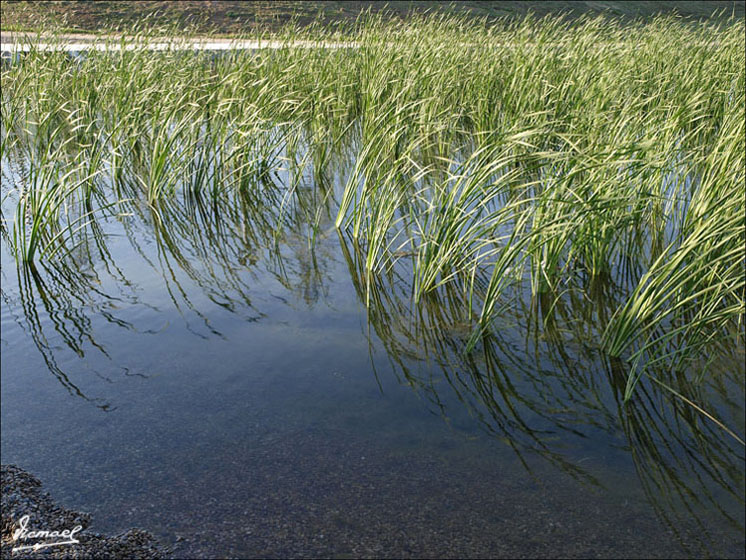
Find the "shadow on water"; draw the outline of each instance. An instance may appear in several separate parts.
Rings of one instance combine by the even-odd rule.
[[[483,336],[475,352],[465,352],[472,327],[466,291],[453,282],[432,293],[415,309],[410,304],[412,289],[405,266],[370,279],[364,269],[365,253],[355,242],[340,235],[340,245],[361,302],[370,297],[368,324],[385,348],[391,363],[400,380],[423,394],[446,420],[450,415],[443,402],[443,385],[437,386],[437,375],[417,375],[416,363],[435,363],[460,401],[479,422],[487,434],[509,445],[530,473],[530,454],[537,455],[572,477],[598,487],[608,484],[583,467],[584,459],[568,451],[571,442],[582,448],[582,440],[593,441],[594,432],[602,432],[631,457],[649,502],[680,542],[688,542],[692,554],[707,554],[719,537],[710,533],[711,512],[736,531],[744,532],[743,445],[686,403],[650,381],[641,384],[639,398],[623,402],[629,366],[619,359],[604,355],[597,343],[601,335],[593,328],[595,317],[610,314],[623,292],[611,286],[604,290],[570,290],[559,296],[544,294],[526,306],[526,287],[516,282],[513,295],[492,330]],[[684,398],[711,407],[735,426],[744,412],[734,404],[743,400],[743,383],[739,383],[738,366],[743,361],[734,349],[712,381],[701,385],[659,370],[654,373],[676,387]],[[692,526],[695,522],[701,541],[695,543],[681,531]],[[593,293],[593,300],[581,294]]]
[[[99,224],[91,222],[91,236],[85,236],[66,259],[43,264],[38,267],[20,266],[16,268],[17,290],[0,290],[8,312],[12,313],[18,326],[29,335],[49,370],[71,394],[82,398],[104,411],[114,410],[112,406],[104,397],[92,397],[82,390],[69,374],[64,371],[56,356],[62,347],[51,339],[59,338],[68,351],[81,359],[89,352],[97,352],[111,362],[111,355],[105,346],[96,341],[92,328],[94,316],[101,317],[110,324],[129,331],[137,331],[134,324],[118,316],[116,310],[123,305],[140,304],[129,283],[115,263],[107,247]],[[102,277],[105,275],[112,279],[118,293],[108,293],[102,290]],[[131,374],[126,367],[121,367],[125,376]],[[7,286],[10,282],[6,277],[3,283]]]
[[[113,362],[110,349],[95,339],[94,315],[115,327],[158,337],[159,330],[141,329],[117,310],[123,306],[142,306],[158,312],[117,263],[109,244],[125,237],[135,255],[158,277],[190,333],[205,339],[224,336],[210,321],[210,306],[218,306],[246,322],[260,322],[269,316],[254,294],[257,276],[267,274],[294,297],[274,297],[286,304],[311,306],[329,298],[330,262],[337,257],[346,267],[361,305],[367,308],[367,336],[373,369],[375,352],[382,347],[398,381],[425,396],[433,410],[450,423],[453,394],[486,434],[510,447],[530,474],[535,455],[577,480],[602,490],[610,483],[584,463],[583,452],[603,437],[615,452],[630,457],[652,508],[693,555],[706,551],[719,537],[710,530],[718,523],[744,533],[744,447],[686,402],[696,402],[729,425],[742,428],[743,403],[742,348],[723,345],[715,374],[697,383],[689,376],[660,369],[639,384],[635,398],[623,402],[629,365],[602,352],[600,328],[629,293],[610,279],[602,285],[588,285],[579,273],[558,293],[544,292],[534,299],[525,280],[517,276],[473,353],[466,350],[477,322],[478,294],[486,292],[491,271],[477,268],[472,278],[459,278],[425,294],[418,304],[411,303],[414,290],[412,256],[405,254],[375,275],[366,271],[364,246],[342,234],[315,243],[333,229],[336,178],[316,174],[302,157],[284,177],[269,172],[244,187],[210,197],[192,193],[151,204],[139,203],[135,185],[118,184],[123,203],[120,213],[95,222],[66,258],[34,267],[17,266],[16,285],[5,277],[2,293],[5,305],[39,351],[50,373],[72,394],[107,412],[115,407],[104,397],[87,394],[85,383],[67,372],[56,355],[62,351],[81,357],[93,351]],[[661,389],[660,382],[676,389],[676,394]],[[392,375],[379,369],[377,377]]]

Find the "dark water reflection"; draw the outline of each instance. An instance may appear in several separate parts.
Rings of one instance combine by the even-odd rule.
[[[660,371],[681,398],[644,378],[631,402],[622,403],[628,367],[600,351],[598,327],[626,294],[620,285],[586,286],[578,276],[562,295],[531,299],[529,289],[518,276],[502,310],[472,353],[465,350],[475,324],[465,279],[458,279],[412,305],[412,264],[405,255],[380,275],[366,275],[364,247],[333,229],[332,178],[298,175],[292,197],[279,186],[293,180],[272,176],[218,200],[188,196],[150,206],[133,201],[85,231],[67,259],[33,269],[18,268],[2,242],[2,458],[37,473],[66,505],[92,511],[101,529],[114,530],[136,525],[151,529],[183,555],[234,556],[360,555],[397,556],[743,556],[744,447],[686,402],[693,400],[740,434],[744,433],[744,349],[725,345],[716,357],[716,373],[699,383]],[[484,270],[473,281],[485,286],[490,276]]]

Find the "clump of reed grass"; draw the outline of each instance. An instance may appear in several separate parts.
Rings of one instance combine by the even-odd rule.
[[[603,18],[479,21],[441,15],[392,22],[370,17],[345,30],[287,30],[276,36],[281,48],[257,51],[197,52],[187,49],[147,50],[155,31],[145,29],[120,40],[109,39],[109,51],[90,51],[79,57],[33,49],[2,69],[2,160],[28,169],[14,175],[3,195],[4,231],[21,265],[66,254],[62,242],[100,212],[110,212],[125,198],[142,199],[157,211],[163,201],[201,199],[220,205],[233,194],[271,213],[280,236],[287,213],[302,211],[312,238],[331,206],[336,228],[347,231],[365,251],[367,285],[405,258],[412,265],[414,302],[445,285],[458,286],[466,302],[464,317],[473,327],[469,348],[474,348],[503,306],[507,288],[523,285],[528,298],[557,298],[569,288],[590,293],[611,282],[628,296],[600,326],[608,354],[631,360],[626,399],[651,364],[680,368],[720,336],[744,338],[744,21],[694,25],[671,16],[627,25]],[[347,48],[325,48],[325,41],[347,41]],[[341,156],[353,164],[335,170]]]

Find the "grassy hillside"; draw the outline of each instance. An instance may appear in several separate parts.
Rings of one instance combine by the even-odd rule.
[[[565,0],[545,1],[463,1],[458,3],[421,1],[315,1],[299,2],[282,0],[260,1],[132,1],[26,1],[2,0],[2,30],[31,30],[53,25],[67,31],[97,32],[115,27],[130,26],[157,11],[156,22],[160,25],[189,26],[199,32],[210,31],[225,34],[233,34],[261,29],[275,30],[294,19],[301,25],[306,25],[320,18],[325,24],[354,21],[363,10],[369,9],[375,12],[385,10],[395,18],[404,18],[413,11],[442,11],[450,13],[466,13],[478,17],[522,16],[530,10],[541,16],[551,13],[565,12],[572,17],[585,13],[603,13],[622,18],[648,17],[661,12],[676,12],[683,16],[699,19],[712,17],[722,11],[744,18],[744,2],[730,0],[705,2],[697,1],[569,1]]]

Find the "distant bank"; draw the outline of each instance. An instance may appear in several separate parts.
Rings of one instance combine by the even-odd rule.
[[[712,0],[699,2],[655,0],[651,1],[606,1],[602,2],[557,0],[527,1],[476,1],[472,0],[419,2],[407,1],[337,1],[274,2],[214,0],[208,3],[193,0],[136,2],[128,1],[96,1],[41,2],[4,0],[0,5],[3,31],[48,29],[54,27],[65,32],[100,32],[117,28],[126,29],[143,25],[182,30],[194,34],[207,33],[229,35],[277,31],[291,24],[297,27],[305,27],[314,23],[330,27],[352,25],[364,13],[379,14],[388,19],[406,20],[417,14],[436,12],[451,15],[464,15],[476,18],[521,18],[530,12],[540,18],[550,14],[566,14],[569,19],[585,15],[605,15],[624,19],[649,18],[660,13],[676,13],[686,18],[709,19],[716,17],[744,17],[746,1],[740,0]]]

